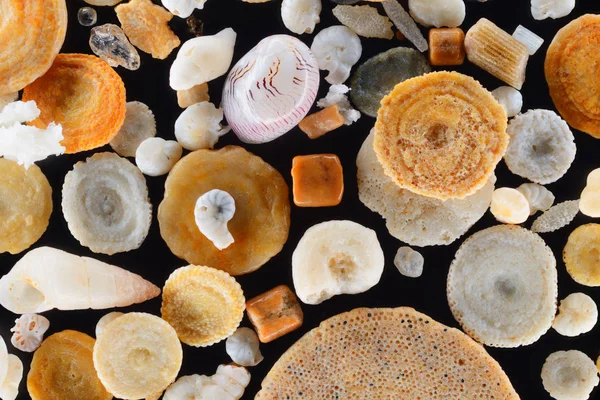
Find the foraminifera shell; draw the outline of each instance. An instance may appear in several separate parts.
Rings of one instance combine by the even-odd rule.
[[[223,107],[225,116],[232,129],[242,142],[255,144],[269,142],[285,134],[298,124],[307,114],[315,100],[319,85],[319,72],[317,62],[313,54],[307,46],[296,38],[286,35],[274,35],[266,38],[239,60],[228,75],[223,92]]]

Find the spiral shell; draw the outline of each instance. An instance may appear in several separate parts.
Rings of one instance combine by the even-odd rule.
[[[314,55],[307,46],[296,38],[286,35],[274,35],[266,38],[239,60],[228,75],[223,92],[223,107],[225,116],[232,129],[242,142],[256,144],[269,142],[285,134],[298,124],[307,114],[315,100],[319,85],[319,74],[318,65]]]

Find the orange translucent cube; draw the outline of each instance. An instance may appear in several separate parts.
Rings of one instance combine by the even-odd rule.
[[[461,65],[464,63],[465,55],[465,50],[464,45],[465,35],[461,28],[434,28],[429,30],[429,56],[431,65],[440,66],[448,66]]]
[[[246,308],[247,314],[252,324],[256,329],[259,339],[263,343],[268,343],[297,329],[303,324],[303,312],[294,293],[285,285],[280,285],[246,302]]]
[[[344,125],[344,118],[339,112],[338,105],[333,105],[308,116],[301,121],[298,126],[311,139],[315,139]]]
[[[317,155],[298,156],[293,159],[292,170],[294,203],[300,207],[324,207],[335,206],[341,203],[344,190],[343,169],[339,158],[333,154],[319,154]]]

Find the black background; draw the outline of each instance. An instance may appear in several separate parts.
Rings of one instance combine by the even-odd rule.
[[[291,187],[290,165],[294,156],[317,153],[336,153],[343,163],[346,189],[342,205],[332,208],[309,209],[292,206],[292,225],[289,239],[282,252],[258,271],[238,278],[248,299],[280,284],[293,285],[291,275],[291,255],[304,230],[317,223],[334,219],[350,219],[376,230],[386,256],[386,266],[381,282],[367,293],[349,296],[337,296],[318,306],[303,305],[305,320],[303,328],[260,348],[266,360],[251,369],[252,381],[243,399],[251,399],[259,389],[261,380],[281,354],[306,332],[328,317],[359,307],[385,307],[410,306],[449,326],[458,327],[447,305],[445,285],[448,267],[462,239],[449,246],[418,249],[425,257],[425,272],[418,280],[402,277],[393,265],[394,254],[401,243],[389,235],[381,218],[361,204],[357,197],[355,157],[375,120],[364,115],[359,122],[349,127],[344,127],[317,140],[309,140],[298,128],[270,144],[243,146],[278,169]],[[171,271],[187,263],[172,255],[160,235],[155,217],[149,236],[139,250],[112,256],[97,255],[79,244],[70,234],[60,209],[62,183],[65,175],[75,163],[89,157],[93,152],[47,159],[39,164],[53,187],[54,209],[48,230],[34,246],[53,246],[80,255],[91,256],[137,273],[161,287]],[[467,19],[462,26],[465,31],[481,17],[487,17],[511,34],[520,23],[545,38],[545,45],[529,61],[526,83],[523,88],[524,110],[537,108],[554,109],[544,77],[543,64],[547,48],[558,29],[583,13],[600,13],[600,3],[595,0],[578,0],[578,5],[570,15],[558,20],[535,21],[532,17],[528,0],[492,0],[486,3],[467,2]],[[540,373],[544,360],[552,351],[579,349],[595,360],[599,353],[599,326],[591,332],[576,338],[561,337],[552,329],[533,345],[516,349],[488,349],[489,353],[501,363],[522,399],[549,399],[542,386]],[[234,63],[261,39],[272,34],[289,33],[280,20],[280,0],[264,4],[250,4],[235,0],[208,0],[204,10],[196,10],[195,15],[205,22],[205,34],[213,34],[230,26],[238,33]],[[173,125],[181,110],[177,105],[175,92],[168,85],[169,68],[176,54],[175,50],[167,60],[155,60],[141,52],[142,64],[138,71],[117,70],[125,82],[128,101],[138,100],[147,104],[155,113],[160,137],[174,140]],[[598,166],[600,143],[586,134],[576,131],[577,157],[569,172],[558,182],[548,186],[559,202],[578,198],[584,186],[587,173]],[[574,292],[584,292],[600,303],[600,289],[584,287],[575,283],[565,271],[561,253],[569,233],[577,226],[592,221],[580,214],[569,227],[543,236],[556,255],[559,275],[559,300]],[[195,348],[184,345],[184,361],[180,374],[213,374],[219,364],[230,362],[223,342],[208,348]],[[75,329],[93,336],[96,323],[106,310],[52,311],[45,314],[51,321],[50,334],[66,329]],[[77,10],[86,4],[81,0],[67,0],[69,15],[67,38],[62,52],[91,53],[88,43],[90,28],[77,24]],[[363,45],[362,61],[380,52],[395,46],[412,46],[406,41],[361,38]],[[10,343],[10,329],[16,316],[3,309],[0,313],[0,332],[8,344],[9,351],[21,357],[27,374],[31,356],[14,349]],[[503,84],[469,62],[455,69],[474,77],[491,90]],[[153,178],[146,179],[155,214],[163,195],[165,177]],[[525,180],[510,174],[502,161],[497,170],[498,186],[516,187]],[[317,25],[316,31],[338,23],[331,13],[332,3],[323,0],[322,22]],[[142,311],[159,314],[161,297],[120,311]],[[95,7],[98,12],[98,24],[118,23],[112,7]],[[192,37],[184,20],[175,17],[170,24],[183,41]],[[224,77],[210,83],[211,101],[219,104]],[[1,273],[5,274],[20,257],[2,254],[0,258]],[[470,234],[496,223],[489,212],[470,230]],[[241,144],[231,132],[216,145]],[[28,399],[24,377],[18,399]],[[302,35],[301,39],[310,45],[314,35]],[[329,85],[322,83],[319,95],[326,94]],[[600,400],[600,388],[591,397]],[[245,318],[242,326],[251,326]],[[111,151],[109,146],[97,151]],[[532,218],[524,225],[529,227]]]

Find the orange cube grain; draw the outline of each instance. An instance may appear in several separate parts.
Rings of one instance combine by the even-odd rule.
[[[300,207],[324,207],[335,206],[341,203],[344,190],[343,171],[341,163],[338,157],[333,154],[316,154],[318,155],[296,156],[293,160],[292,167],[293,191],[294,203]]]
[[[308,116],[301,121],[298,126],[311,139],[315,139],[344,125],[344,118],[339,112],[337,105],[333,105],[320,111]]]
[[[280,285],[246,302],[246,310],[251,323],[256,329],[259,339],[263,343],[268,343],[297,329],[303,324],[303,312],[294,293],[285,285]]]
[[[448,66],[461,65],[464,63],[465,55],[465,50],[464,45],[465,35],[461,28],[434,28],[429,30],[429,57],[431,65],[440,66]]]

